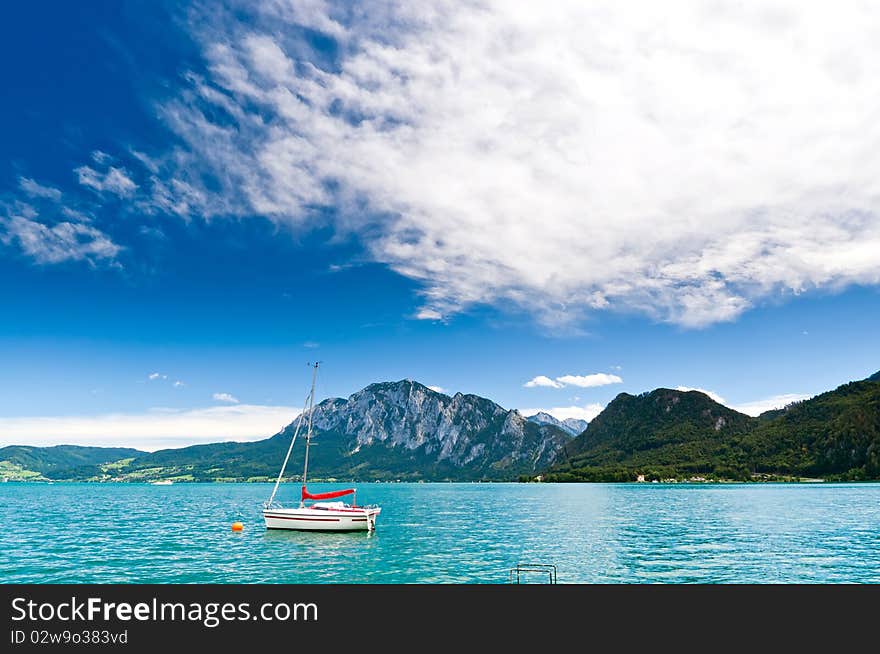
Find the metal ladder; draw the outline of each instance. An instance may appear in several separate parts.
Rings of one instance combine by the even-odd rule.
[[[528,573],[533,573],[537,572],[548,576],[548,584],[557,584],[557,566],[553,564],[527,563],[518,563],[516,567],[510,569],[508,575],[508,583],[522,584],[521,575]]]

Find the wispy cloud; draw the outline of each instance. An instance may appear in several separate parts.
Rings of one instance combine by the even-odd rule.
[[[524,416],[530,416],[540,412],[547,413],[560,420],[565,420],[570,418],[591,421],[604,410],[604,405],[596,403],[580,406],[557,407],[547,408],[523,408],[518,411]]]
[[[562,388],[568,386],[574,386],[583,388],[598,387],[613,384],[622,383],[623,379],[617,375],[604,373],[595,373],[586,375],[565,375],[559,376],[554,379],[544,375],[540,375],[533,378],[523,385],[528,388],[535,387],[541,387]]]
[[[88,166],[81,166],[75,169],[79,183],[100,192],[109,192],[124,198],[131,197],[139,186],[129,177],[125,169],[111,166],[103,173]]]
[[[228,393],[215,393],[211,396],[214,400],[224,402],[236,404],[240,401],[234,396]]]
[[[117,413],[87,416],[21,417],[0,417],[0,446],[15,444],[43,446],[69,444],[116,447],[125,446],[150,451],[164,448],[231,440],[238,441],[253,441],[270,437],[292,421],[301,409],[285,406],[239,405],[184,410],[168,409],[155,409],[142,413]]]
[[[156,160],[145,153],[135,150],[131,150],[130,153],[136,159],[151,173],[155,174],[159,172],[159,165]]]
[[[87,223],[92,222],[92,216],[82,210],[66,206],[60,206],[60,213],[74,222]]]
[[[423,284],[426,304],[416,317],[433,321],[477,303],[524,307],[546,323],[559,324],[597,310],[635,311],[692,328],[733,319],[757,303],[806,291],[880,282],[880,223],[876,200],[880,193],[880,148],[865,146],[880,140],[880,78],[871,62],[880,61],[880,15],[848,0],[829,5],[781,0],[772,6],[692,1],[634,6],[613,1],[540,3],[497,0],[470,4],[387,1],[371,12],[351,12],[332,3],[267,3],[239,22],[240,4],[222,20],[193,22],[211,71],[207,78],[190,75],[190,86],[161,114],[186,146],[175,153],[175,175],[197,189],[204,170],[220,185],[205,211],[268,216],[297,227],[326,221],[314,207],[337,206],[338,229],[359,234],[372,258]],[[335,55],[315,51],[302,33],[304,25],[336,41]]]
[[[440,386],[439,386],[433,385],[435,386],[428,386],[426,387],[438,393],[445,393],[446,389]]]
[[[72,204],[67,201],[60,190],[27,177],[18,177],[18,192],[13,195],[11,201],[0,201],[0,244],[16,248],[39,264],[57,264],[70,261],[82,261],[94,266],[100,263],[119,266],[116,259],[123,248],[114,242],[112,237],[91,223],[91,217],[77,206],[75,199]]]
[[[55,264],[67,261],[113,260],[123,248],[113,242],[107,234],[92,226],[64,221],[49,225],[23,215],[13,215],[5,217],[0,216],[0,243],[7,245],[17,245],[23,253],[33,258],[36,262],[44,264]]]
[[[186,384],[180,380],[177,380],[173,382],[172,386],[175,388],[182,388],[186,386]]]
[[[148,375],[148,380],[152,381],[160,379],[164,379],[163,380],[167,379],[167,375],[157,372],[153,372]]]
[[[113,157],[107,153],[100,150],[94,150],[91,154],[93,161],[99,165],[108,164],[113,161]]]
[[[58,189],[50,186],[45,186],[40,184],[31,178],[19,177],[19,186],[27,195],[33,198],[43,198],[56,201],[60,200],[62,196],[62,192]]]
[[[443,314],[436,310],[428,308],[421,308],[416,314],[416,319],[423,320],[442,320]]]
[[[751,416],[757,416],[766,411],[783,408],[792,403],[808,399],[812,396],[809,395],[797,394],[781,394],[766,398],[736,405],[729,407]]]

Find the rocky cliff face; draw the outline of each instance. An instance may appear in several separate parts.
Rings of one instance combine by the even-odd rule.
[[[313,421],[316,442],[332,444],[335,455],[354,468],[358,475],[376,474],[381,467],[394,474],[414,475],[418,478],[503,478],[539,471],[551,464],[571,436],[558,426],[531,423],[515,410],[507,410],[487,399],[474,395],[458,393],[450,397],[411,380],[373,384],[345,399],[337,398],[325,400],[315,407]],[[321,454],[316,473],[322,468],[334,468],[329,450],[318,450]],[[289,434],[295,425],[289,425],[283,433]]]

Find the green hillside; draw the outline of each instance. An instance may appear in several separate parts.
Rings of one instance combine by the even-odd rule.
[[[36,479],[47,478],[60,479],[80,476],[76,471],[83,469],[93,469],[100,465],[124,459],[131,459],[146,453],[130,448],[112,448],[65,445],[42,447],[13,445],[0,448],[0,474],[10,479]]]
[[[643,474],[647,479],[698,476],[731,479],[798,477],[856,480],[880,478],[880,376],[879,372],[863,381],[850,383],[805,401],[752,418],[717,404],[702,393],[661,389],[638,396],[621,394],[592,422],[586,431],[569,445],[561,459],[544,477],[549,481],[595,481],[632,480]]]
[[[750,432],[739,439],[746,460],[759,471],[783,470],[797,475],[830,477],[844,479],[880,479],[880,373],[863,381],[850,383],[789,407],[773,420],[759,422]]]

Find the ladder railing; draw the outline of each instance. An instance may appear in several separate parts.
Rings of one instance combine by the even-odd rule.
[[[518,584],[523,583],[521,580],[523,575],[530,573],[539,573],[542,575],[547,575],[549,584],[557,584],[557,566],[553,564],[527,563],[518,563],[516,567],[510,569],[508,575],[508,583],[514,583]]]

